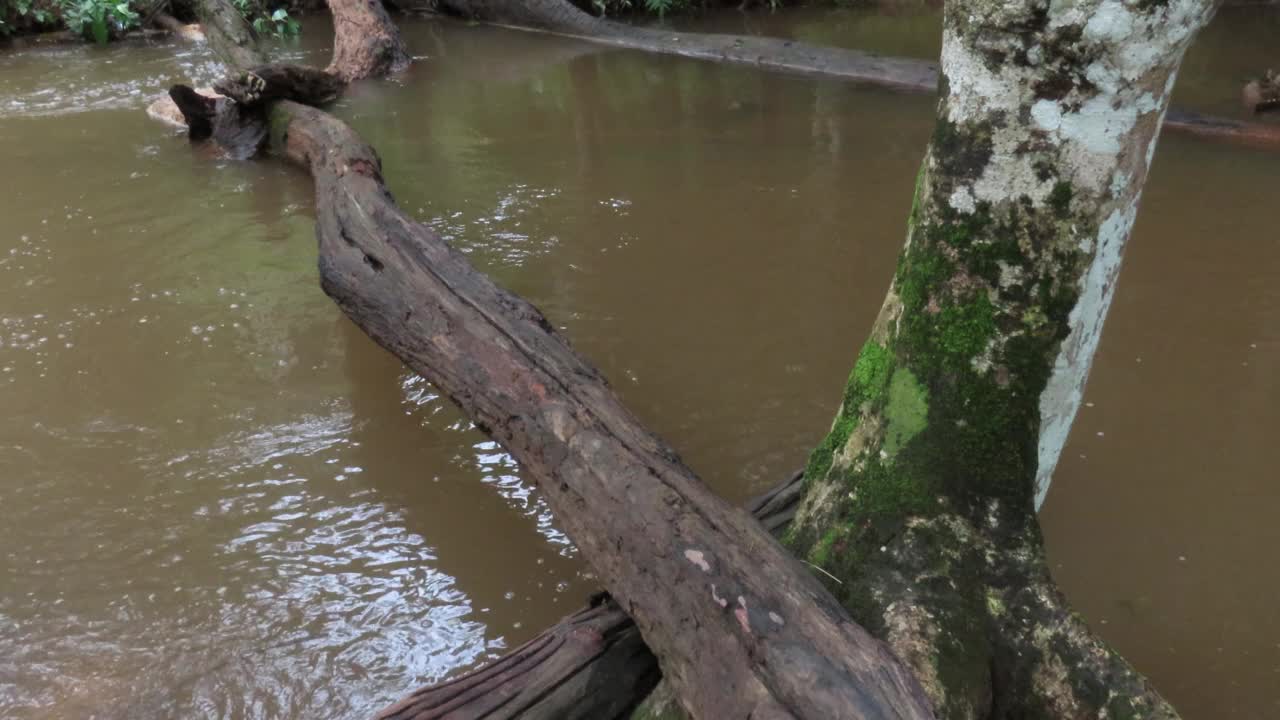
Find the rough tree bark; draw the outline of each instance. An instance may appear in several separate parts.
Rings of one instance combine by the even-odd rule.
[[[1191,39],[1213,14],[1211,0],[1032,2],[953,0],[945,7],[941,97],[935,132],[919,175],[906,244],[888,296],[849,379],[833,428],[805,469],[810,488],[788,536],[790,548],[844,581],[832,588],[854,615],[912,665],[942,717],[1173,717],[1173,709],[1074,615],[1051,579],[1035,514],[1081,398],[1179,63]]]
[[[374,720],[566,720],[572,718],[599,720],[628,717],[634,707],[649,694],[660,678],[658,662],[645,645],[629,616],[604,596],[498,660],[443,683],[421,688],[379,713]],[[781,485],[747,504],[747,509],[762,526],[775,535],[788,525],[800,501],[803,477],[798,472]]]
[[[852,622],[831,595],[750,517],[711,494],[667,445],[643,427],[623,406],[598,372],[578,356],[535,308],[492,283],[425,226],[411,220],[396,207],[380,176],[380,158],[349,127],[318,109],[285,100],[270,104],[271,148],[309,171],[315,183],[321,286],[367,334],[429,380],[510,451],[540,487],[559,520],[620,605],[628,610],[686,707],[700,717],[813,718],[849,717],[932,718],[919,684],[886,647]]]
[[[410,65],[410,57],[399,33],[379,0],[327,0],[336,26],[333,57],[328,71],[348,81],[369,77],[376,77],[402,71]]]

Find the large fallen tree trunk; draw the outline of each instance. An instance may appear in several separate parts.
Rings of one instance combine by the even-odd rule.
[[[494,285],[427,227],[402,215],[383,184],[378,156],[344,124],[319,110],[285,101],[272,107],[272,145],[314,177],[322,287],[359,327],[452,399],[477,425],[502,443],[540,487],[558,520],[618,602],[631,615],[688,709],[698,718],[932,717],[918,684],[887,648],[854,623],[820,583],[748,516],[710,493],[670,448],[626,410],[600,374],[575,353],[534,306]]]
[[[359,327],[452,399],[480,427],[502,443],[540,487],[561,524],[621,607],[632,617],[688,711],[702,718],[927,718],[933,716],[919,684],[885,645],[851,621],[832,595],[750,517],[711,494],[668,446],[648,430],[625,408],[596,369],[579,357],[534,306],[496,286],[433,232],[400,212],[383,182],[378,154],[341,121],[313,107],[282,99],[269,105],[270,148],[310,172],[315,184],[321,286]],[[262,58],[249,57],[240,70],[256,65]],[[226,5],[225,0],[202,0],[202,5]]]
[[[648,649],[630,617],[606,596],[593,599],[588,607],[568,617],[493,663],[438,684],[419,689],[376,715],[377,720],[563,720],[574,718],[601,720],[626,717],[656,686],[660,673],[657,660]],[[778,535],[793,518],[802,494],[802,473],[796,473],[784,483],[746,505],[749,512],[768,532]]]
[[[937,92],[940,68],[936,62],[911,58],[888,57],[856,50],[821,46],[780,38],[684,32],[629,25],[591,16],[565,0],[407,0],[401,7],[422,10],[439,8],[464,17],[494,24],[579,38],[616,46],[693,58],[750,65],[761,68],[830,76],[912,92]],[[1204,137],[1260,146],[1280,147],[1280,125],[1229,119],[1172,108],[1163,126]]]

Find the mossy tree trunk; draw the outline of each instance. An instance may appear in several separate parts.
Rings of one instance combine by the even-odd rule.
[[[838,579],[828,585],[860,623],[888,642],[922,680],[941,717],[1173,717],[1173,709],[1072,613],[1050,576],[1035,515],[1077,410],[1183,51],[1215,9],[1209,0],[1041,2],[954,0],[946,5],[938,122],[917,182],[905,249],[870,338],[859,354],[830,433],[809,459],[807,496],[788,534],[788,547]]]

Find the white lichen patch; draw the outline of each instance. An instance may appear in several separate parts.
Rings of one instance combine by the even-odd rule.
[[[961,186],[954,191],[950,198],[950,205],[955,209],[963,213],[972,214],[976,209],[976,205],[973,194],[967,186]]]
[[[704,572],[711,573],[711,565],[707,560],[703,551],[690,549],[684,551],[684,555],[687,560],[699,568]]]
[[[1079,297],[1069,316],[1070,334],[1060,347],[1051,376],[1040,398],[1041,429],[1038,450],[1039,454],[1035,493],[1035,505],[1037,509],[1043,504],[1058,460],[1081,402],[1092,361],[1101,337],[1104,320],[1111,304],[1125,246],[1136,215],[1139,196],[1135,194],[1125,206],[1115,209],[1102,224],[1098,231],[1094,259],[1083,279]]]
[[[946,24],[941,65],[948,81],[946,120],[971,128],[989,128],[991,152],[984,167],[968,169],[974,179],[959,182],[950,190],[949,205],[962,212],[982,201],[996,207],[1025,197],[1042,207],[1059,182],[1071,189],[1072,226],[1095,227],[1092,218],[1106,218],[1078,241],[1078,249],[1091,264],[1081,280],[1079,302],[1070,318],[1070,333],[1055,361],[1053,376],[1041,399],[1042,420],[1036,500],[1040,505],[1079,405],[1132,222],[1139,193],[1154,152],[1159,116],[1166,111],[1177,65],[1193,33],[1207,21],[1213,4],[1207,0],[1171,0],[1163,6],[1140,8],[1120,0],[1058,0],[1049,4],[1049,29],[1030,41],[1017,33],[986,32],[1007,26],[1018,4],[975,3],[968,15]],[[1037,81],[1044,79],[1047,65],[1072,84],[1055,86],[1053,93],[1037,94]],[[1069,53],[1053,45],[1081,29]],[[1000,286],[1012,286],[1018,279],[1002,270]],[[1015,58],[1021,50],[1025,62],[994,62],[993,57]],[[985,368],[988,364],[978,357],[975,367]]]

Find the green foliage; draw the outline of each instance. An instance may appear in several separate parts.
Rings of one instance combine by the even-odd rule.
[[[50,29],[60,23],[73,33],[101,44],[139,26],[140,16],[130,0],[0,0],[0,35],[7,35],[19,30],[28,31]]]
[[[6,36],[18,29],[15,25],[39,27],[53,25],[57,18],[48,1],[32,0],[0,0],[0,36]]]
[[[655,15],[662,18],[671,13],[688,12],[704,4],[700,3],[695,4],[694,0],[641,0],[639,6],[645,13]],[[600,16],[625,14],[634,8],[632,0],[591,0],[591,7]],[[769,0],[773,3],[777,0]]]
[[[138,13],[134,11],[127,0],[118,2],[111,0],[59,0],[63,21],[67,28],[74,33],[104,45],[111,37],[138,26],[140,20]]]
[[[668,12],[674,9],[682,8],[687,4],[687,0],[644,0],[645,9],[649,12],[655,14],[660,18],[664,17]]]
[[[884,452],[891,458],[911,439],[927,427],[928,407],[928,391],[920,383],[910,369],[904,367],[895,370],[890,384],[885,412],[887,428],[883,445]]]
[[[301,29],[301,23],[290,16],[288,10],[282,7],[278,7],[271,11],[265,6],[255,0],[231,0],[235,6],[256,31],[261,34],[277,38],[289,38],[299,36]]]

